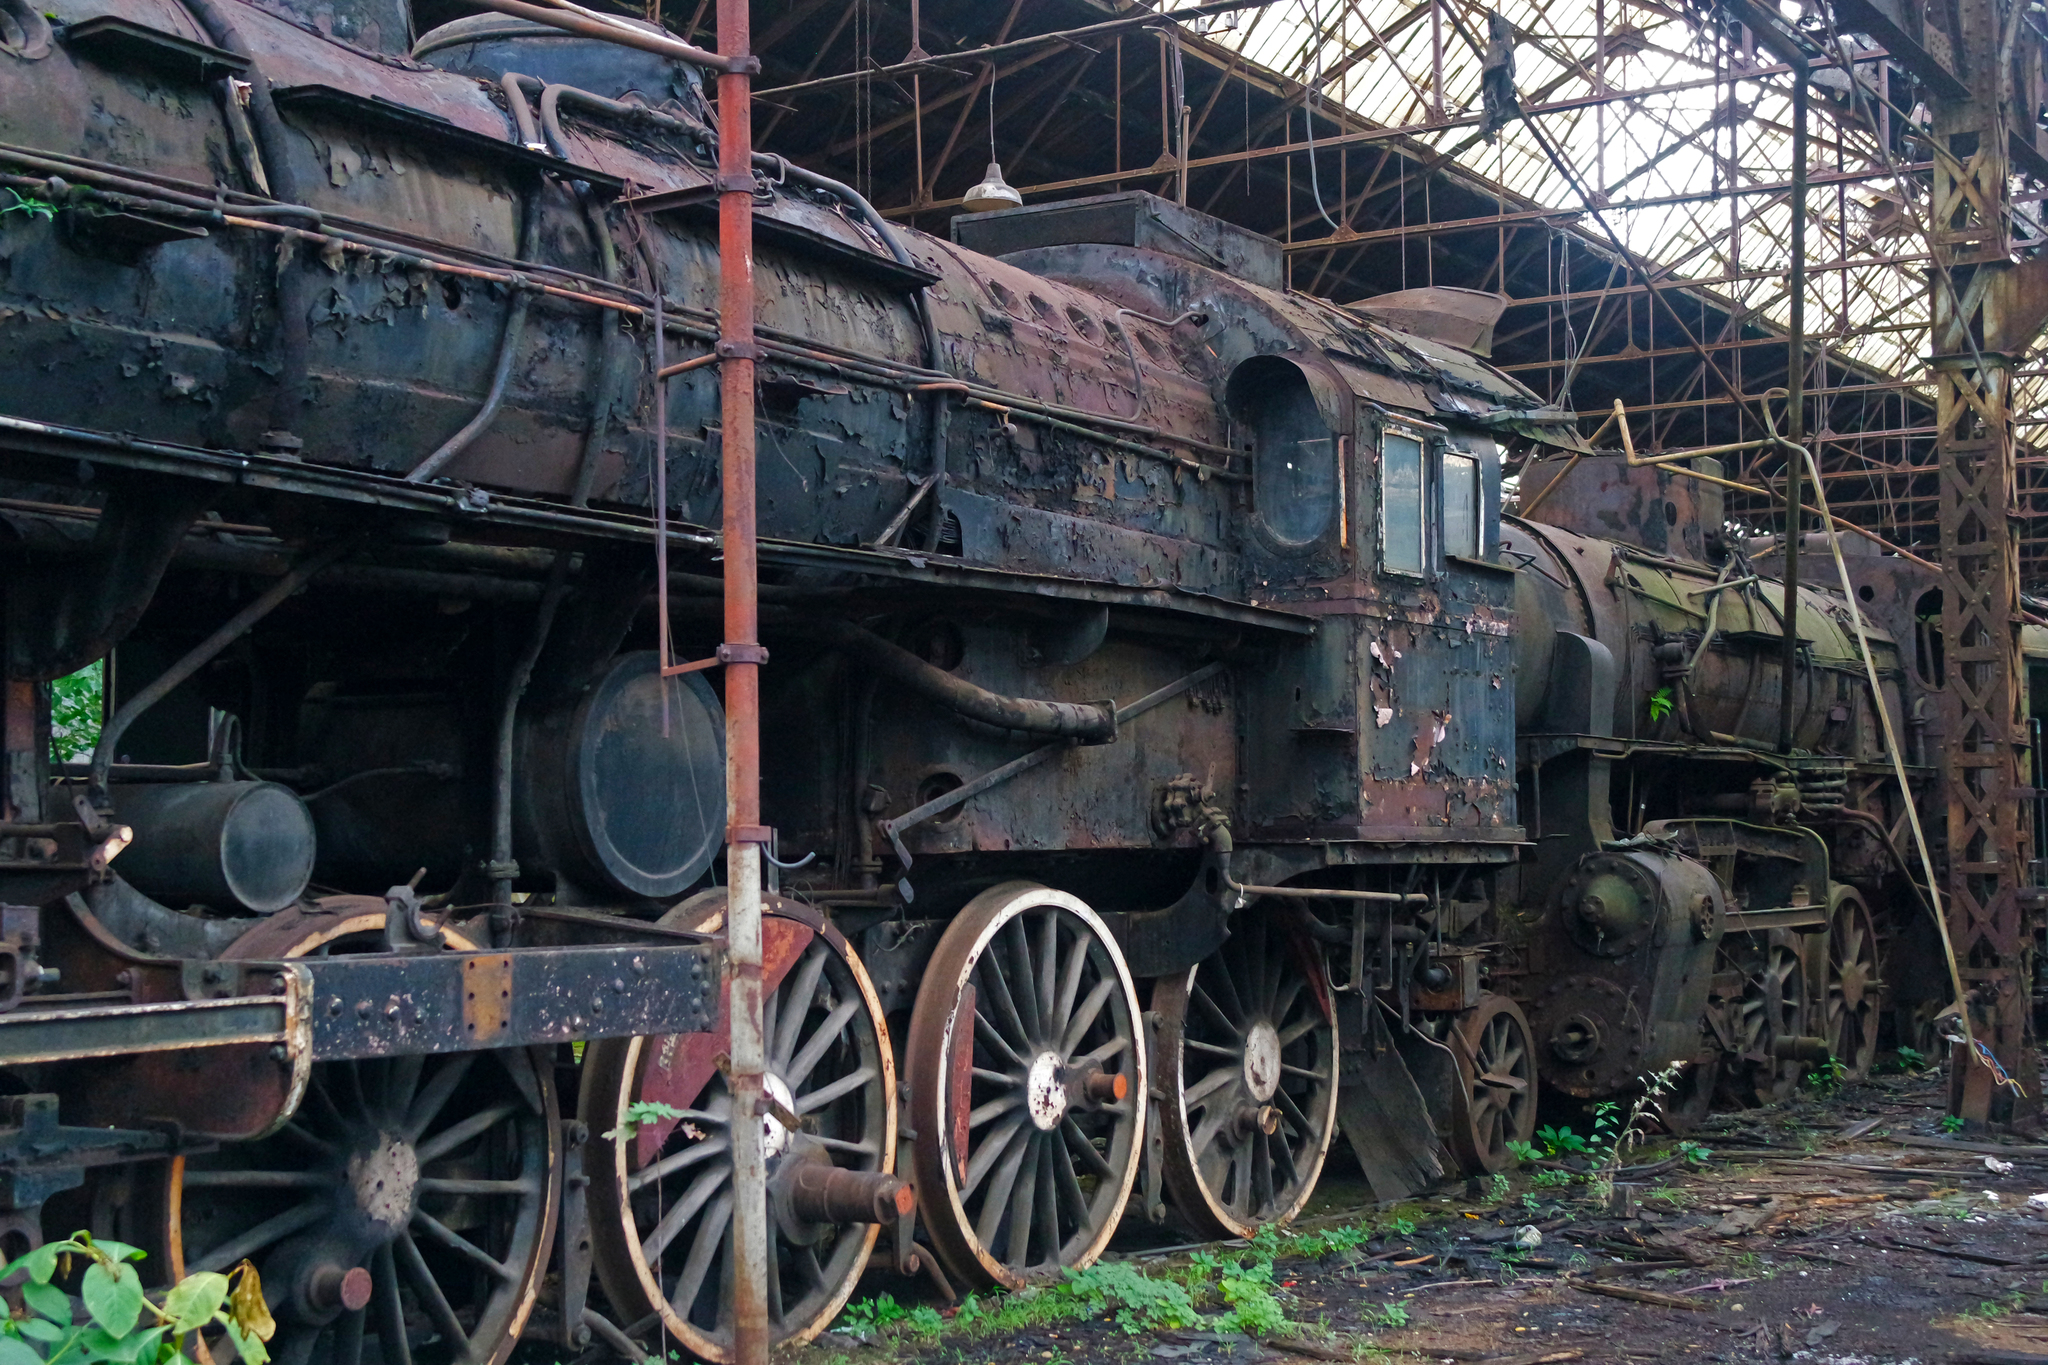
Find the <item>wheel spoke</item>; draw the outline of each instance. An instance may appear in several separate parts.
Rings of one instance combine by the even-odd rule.
[[[1328,1024],[1325,1018],[1312,1013],[1309,1017],[1290,1025],[1278,1034],[1279,1045],[1284,1049],[1320,1027],[1324,1027]]]
[[[1182,1048],[1219,1056],[1241,1064],[1244,1051],[1242,1047],[1228,1047],[1214,1044],[1190,1037],[1182,1037]]]
[[[413,1238],[402,1231],[396,1240],[394,1252],[397,1268],[413,1285],[416,1294],[424,1305],[438,1332],[454,1346],[454,1354],[459,1361],[470,1356],[471,1345],[468,1337],[440,1285],[434,1278]]]
[[[1057,1260],[1062,1239],[1059,1235],[1058,1216],[1059,1191],[1057,1185],[1055,1144],[1048,1135],[1042,1134],[1037,1142],[1037,1173],[1034,1194],[1034,1223],[1047,1257]]]
[[[1056,1027],[1062,1027],[1071,1019],[1082,978],[1089,959],[1090,936],[1084,932],[1071,944],[1065,966],[1061,976],[1053,1018]]]
[[[257,1251],[325,1219],[329,1214],[328,1200],[316,1199],[288,1208],[266,1219],[196,1259],[188,1262],[187,1273],[225,1270]]]
[[[1069,1221],[1077,1227],[1085,1225],[1088,1220],[1088,1208],[1085,1193],[1081,1188],[1069,1142],[1045,1144],[1054,1161],[1053,1172],[1060,1201]]]
[[[1031,1154],[1032,1140],[1037,1130],[1021,1123],[1004,1145],[1003,1160],[995,1164],[995,1176],[985,1196],[977,1226],[977,1235],[982,1244],[992,1250],[996,1231],[1009,1205],[1026,1158]]]
[[[537,1179],[498,1179],[422,1177],[416,1185],[421,1192],[451,1195],[477,1195],[486,1196],[539,1194],[541,1186]]]
[[[1025,1028],[1024,1038],[1034,1044],[1043,1038],[1043,1022],[1040,1016],[1036,992],[1029,988],[1034,980],[1023,916],[1010,920],[996,936],[1007,951],[1017,981],[1024,989],[1013,992],[1013,1001]]]
[[[963,1202],[970,1197],[997,1165],[1026,1123],[1026,1119],[1021,1115],[1002,1126],[986,1138],[978,1149],[972,1149],[965,1176],[961,1182],[960,1197]]]
[[[843,1001],[826,1017],[810,1040],[790,1063],[782,1075],[785,1082],[793,1088],[801,1085],[832,1045],[839,1040],[850,1021],[865,1008],[865,1002],[857,996]]]
[[[408,1138],[415,1142],[439,1113],[463,1079],[478,1053],[459,1053],[437,1070],[416,1095],[407,1113],[405,1123]]]
[[[388,1244],[377,1248],[373,1255],[373,1300],[371,1311],[375,1316],[381,1356],[386,1365],[412,1365],[412,1357],[405,1330],[403,1310],[392,1250]]]
[[[879,1073],[874,1066],[864,1066],[816,1090],[796,1097],[794,1108],[799,1115],[821,1108],[873,1081]]]
[[[1014,1091],[978,1106],[969,1113],[967,1126],[970,1131],[1025,1105],[1025,1096],[1019,1091]]]
[[[1233,970],[1231,955],[1225,954],[1213,959],[1222,969],[1204,974],[1197,968],[1197,978],[1192,987],[1193,992],[1202,998],[1221,1024],[1234,1035],[1238,1034],[1248,1018]],[[1213,998],[1210,993],[1212,986],[1216,993]]]
[[[1002,1031],[1002,1035],[1018,1055],[1036,1050],[1033,1043],[1034,1031],[1026,1026],[1015,999],[997,961],[997,945],[992,943],[976,967],[974,976],[980,987],[977,993],[977,1006],[984,997],[991,1003],[994,1015],[992,1022]]]
[[[977,1010],[974,1017],[976,1038],[998,1055],[998,1060],[1006,1061],[1020,1070],[1028,1070],[1028,1065],[998,1030],[995,1024]]]
[[[1064,1116],[1060,1130],[1065,1141],[1065,1148],[1102,1180],[1113,1180],[1116,1174],[1105,1157],[1094,1146],[1071,1116]]]
[[[1062,1056],[1071,1056],[1101,1013],[1104,1006],[1119,983],[1113,978],[1106,978],[1095,985],[1075,1012],[1058,1044],[1058,1050]]]
[[[1190,999],[1227,1037],[1242,1042],[1243,1030],[1218,1004],[1201,985],[1197,984],[1191,989]],[[1227,973],[1216,973],[1217,980],[1227,980]]]
[[[788,1008],[782,1012],[771,1057],[776,1069],[785,1066],[797,1044],[803,1022],[816,995],[818,983],[824,971],[830,950],[822,938],[814,939],[794,979],[785,990],[774,992],[778,999],[788,999]]]
[[[729,1166],[722,1164],[699,1175],[670,1208],[661,1216],[656,1226],[643,1241],[641,1248],[644,1259],[651,1266],[656,1265],[667,1248],[681,1230],[712,1198],[729,1180],[731,1173]]]
[[[691,1144],[630,1175],[627,1180],[628,1193],[637,1193],[648,1185],[706,1160],[725,1155],[730,1149],[730,1138],[723,1136]]]
[[[1012,1190],[1009,1206],[1009,1254],[1004,1258],[1007,1263],[1020,1268],[1029,1264],[1031,1235],[1033,1230],[1040,1166],[1041,1133],[1032,1130],[1023,1156],[1019,1163],[1019,1177]]]
[[[209,1187],[263,1188],[329,1188],[335,1183],[333,1176],[324,1172],[229,1169],[188,1169],[182,1178],[186,1189]]]
[[[1040,945],[1038,969],[1034,977],[1039,993],[1038,1005],[1045,1030],[1049,1035],[1058,1025],[1059,1017],[1055,1012],[1058,981],[1058,915],[1055,911],[1042,917],[1043,928]]]
[[[1183,1107],[1191,1113],[1200,1108],[1208,1098],[1226,1087],[1235,1085],[1240,1079],[1240,1074],[1233,1068],[1219,1067],[1194,1085],[1183,1089]]]
[[[512,1283],[516,1277],[513,1271],[488,1253],[423,1210],[415,1209],[412,1216],[412,1224],[429,1237],[470,1260],[494,1277],[506,1283]]]
[[[723,1247],[731,1213],[732,1198],[729,1192],[718,1198],[703,1221],[669,1299],[670,1305],[679,1316],[688,1322],[714,1257]]]
[[[383,1110],[387,1115],[403,1120],[416,1093],[427,1055],[417,1053],[402,1055],[391,1060],[385,1075]]]
[[[479,1136],[518,1111],[518,1105],[507,1103],[492,1106],[464,1119],[435,1135],[432,1139],[416,1144],[415,1151],[418,1162],[422,1167],[444,1156]]]

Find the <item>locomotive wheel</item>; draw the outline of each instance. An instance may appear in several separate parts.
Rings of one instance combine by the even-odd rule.
[[[1284,1224],[1295,1216],[1313,1192],[1334,1131],[1337,1093],[1335,1019],[1320,954],[1305,934],[1272,912],[1240,916],[1237,931],[1223,948],[1190,970],[1159,982],[1151,1000],[1158,1017],[1158,1055],[1166,1187],[1181,1215],[1204,1236],[1247,1237],[1263,1225]]]
[[[1837,886],[1832,893],[1827,948],[1823,1028],[1832,1056],[1847,1068],[1847,1079],[1867,1079],[1876,1056],[1880,998],[1882,991],[1874,922],[1865,900],[1850,886]]]
[[[1747,1108],[1783,1099],[1793,1093],[1804,1068],[1801,1062],[1775,1060],[1771,1052],[1777,1038],[1803,1035],[1808,1020],[1806,981],[1796,936],[1785,930],[1772,930],[1757,948],[1738,948],[1744,985],[1741,998],[1733,1006],[1733,1017],[1737,1047],[1733,1065],[1723,1066],[1723,1089],[1733,1103]]]
[[[1459,1084],[1454,1090],[1450,1145],[1466,1174],[1489,1174],[1507,1169],[1516,1163],[1507,1143],[1529,1141],[1536,1126],[1538,1085],[1529,1024],[1519,1007],[1509,998],[1490,994],[1455,1021],[1451,1046],[1458,1060]]]
[[[508,1050],[325,1063],[313,1068],[305,1100],[292,1120],[267,1138],[168,1162],[163,1240],[171,1283],[197,1271],[226,1271],[247,1256],[258,1266],[279,1329],[270,1353],[282,1365],[310,1360],[318,1344],[341,1359],[359,1359],[367,1348],[387,1365],[426,1360],[498,1365],[511,1353],[533,1305],[548,1261],[559,1198],[561,1128],[551,1066],[544,1052]],[[380,950],[383,903],[353,896],[315,912],[283,911],[228,950],[231,958]],[[215,1344],[215,1359],[234,1356],[224,1340]],[[451,933],[451,947],[470,949],[471,943]],[[288,942],[292,925],[306,932]]]
[[[586,1151],[594,1258],[606,1295],[627,1321],[659,1319],[667,1335],[702,1361],[733,1360],[730,1093],[720,1069],[730,1030],[723,1022],[716,1033],[594,1041],[585,1049],[580,1107],[595,1135]],[[770,1326],[775,1344],[808,1341],[832,1321],[856,1286],[881,1228],[872,1221],[828,1222],[799,1209],[793,1191],[798,1178],[839,1171],[887,1175],[893,1171],[896,1141],[895,1070],[879,999],[865,970],[842,936],[810,908],[771,898],[763,922],[763,1014],[768,1056],[767,1094],[803,1121],[796,1131],[765,1117],[771,1244],[767,1289]],[[721,924],[727,897],[722,889],[693,897],[664,916],[663,925],[711,932]],[[633,1118],[635,1104],[670,1106],[660,1117]]]
[[[992,887],[969,903],[945,929],[919,987],[907,1045],[916,1175],[924,1227],[949,1269],[971,1283],[998,1282],[1013,1289],[1093,1263],[1114,1232],[1138,1172],[1147,1089],[1137,993],[1122,956],[1100,919],[1077,898],[1027,882]]]

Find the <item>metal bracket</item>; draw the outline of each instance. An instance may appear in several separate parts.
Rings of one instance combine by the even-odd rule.
[[[721,664],[731,664],[735,663],[765,665],[769,658],[769,650],[757,643],[739,643],[728,642],[719,644],[714,655]]]
[[[513,958],[511,954],[478,954],[464,959],[463,995],[461,1013],[467,1040],[481,1045],[505,1032],[510,1024],[510,1007],[512,995]]]

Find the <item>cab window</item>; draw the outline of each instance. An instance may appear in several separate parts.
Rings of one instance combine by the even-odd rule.
[[[1479,462],[1470,455],[1447,453],[1442,458],[1443,549],[1446,556],[1482,557]]]
[[[1382,435],[1382,568],[1389,572],[1421,577],[1426,567],[1424,460],[1424,442],[1416,435],[1389,428]]]

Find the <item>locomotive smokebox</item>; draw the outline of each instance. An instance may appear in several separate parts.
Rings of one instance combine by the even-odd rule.
[[[288,788],[267,781],[121,784],[111,790],[117,818],[135,830],[134,843],[124,852],[119,869],[125,879],[145,894],[174,908],[202,904],[217,910],[269,914],[297,902],[312,877],[316,850],[314,822],[304,802]]]
[[[1725,515],[1723,490],[1669,465],[1630,466],[1621,455],[1531,460],[1520,477],[1520,497],[1526,519],[1596,538],[1619,540],[1656,554],[1699,563],[1718,563],[1724,554],[1721,537]],[[1700,473],[1720,478],[1723,469],[1717,460],[1696,456],[1688,466]]]

